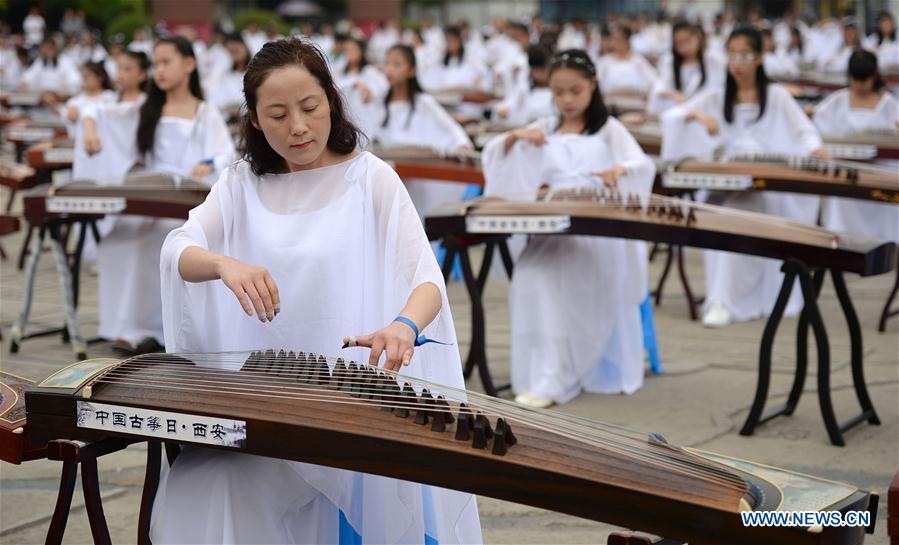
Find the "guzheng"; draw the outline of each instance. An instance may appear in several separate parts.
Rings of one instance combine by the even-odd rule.
[[[370,152],[389,163],[402,179],[429,179],[458,182],[484,186],[484,179],[480,159],[480,153],[475,151],[456,151],[441,153],[426,147],[414,146],[398,146],[387,148],[375,147]]]
[[[57,187],[41,187],[29,193],[24,199],[24,215],[31,223],[39,223],[52,214],[101,215],[108,214],[121,214],[182,219],[187,219],[189,210],[202,203],[208,194],[209,186],[192,178],[159,173],[138,173],[127,175],[122,185],[100,185],[90,180],[76,180]]]
[[[27,164],[34,169],[56,169],[71,168],[74,160],[74,151],[73,142],[69,139],[58,139],[53,141],[43,141],[33,144],[27,148],[25,155]]]
[[[354,470],[481,494],[702,544],[815,543],[861,543],[865,527],[743,527],[741,510],[868,511],[873,522],[877,496],[852,486],[758,465],[722,455],[674,446],[659,436],[556,412],[544,411],[339,359],[300,352],[267,350],[263,352],[144,355],[122,361],[103,359],[80,362],[56,372],[26,393],[27,416],[35,441],[60,438],[91,440],[108,437],[182,443]]]
[[[767,155],[738,156],[728,161],[707,161],[687,160],[669,166],[661,176],[662,188],[675,190],[702,189],[729,191],[768,190],[852,198],[899,204],[899,174],[894,169],[884,168],[853,162],[826,161],[806,157],[802,158],[773,154]]]
[[[425,218],[426,231],[431,241],[447,237],[484,237],[513,234],[575,234],[626,238],[742,253],[777,259],[799,259],[812,266],[819,266],[866,276],[881,274],[892,270],[897,248],[895,243],[876,241],[849,234],[837,233],[772,216],[679,199],[655,194],[643,197],[628,195],[608,187],[564,189],[550,193],[542,200],[505,200],[495,197],[477,199],[463,203],[443,205]]]
[[[18,464],[30,460],[44,458],[46,453],[46,442],[42,443],[38,442],[32,443],[29,439],[28,429],[26,425],[26,414],[24,392],[34,384],[31,380],[0,370],[0,460],[14,464]]]

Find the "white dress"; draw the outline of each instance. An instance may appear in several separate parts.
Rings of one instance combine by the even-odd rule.
[[[583,390],[595,393],[634,393],[643,383],[643,342],[639,307],[648,292],[646,242],[605,237],[565,236],[532,236],[516,263],[510,289],[512,388],[515,393],[528,392],[539,398],[565,404]],[[611,117],[595,135],[557,134],[558,117],[551,117],[532,124],[548,134],[548,143],[540,147],[519,141],[503,156],[504,138],[496,138],[485,147],[483,158],[487,195],[513,194],[533,201],[541,184],[548,183],[553,188],[599,184],[599,179],[587,175],[619,165],[625,166],[626,174],[618,183],[625,192],[650,193],[655,173],[655,166],[623,125]]]
[[[371,138],[376,133],[378,125],[383,121],[383,106],[384,98],[389,89],[389,83],[383,73],[373,65],[367,65],[358,73],[348,73],[341,70],[332,70],[332,74],[337,85],[343,94],[346,108],[352,119],[367,137]],[[361,91],[355,86],[358,81],[364,84],[371,92],[371,98],[366,102]]]
[[[163,286],[166,345],[174,352],[206,352],[282,348],[368,361],[367,349],[339,350],[343,336],[373,332],[389,324],[405,304],[414,287],[430,281],[443,295],[440,314],[423,332],[452,346],[428,345],[416,349],[410,366],[402,372],[457,388],[464,387],[459,353],[444,282],[412,203],[395,173],[381,160],[364,151],[348,161],[308,171],[256,177],[242,160],[226,170],[204,204],[193,210],[187,223],[169,235],[162,250],[161,273]],[[154,543],[338,543],[340,517],[345,517],[364,544],[424,543],[427,536],[440,543],[481,543],[475,496],[394,479],[300,463],[213,450],[185,449],[161,481],[153,512],[151,536]],[[182,250],[193,245],[267,268],[279,288],[283,310],[267,325],[245,315],[235,297],[222,282],[186,283],[177,270]]]
[[[105,90],[97,95],[90,96],[83,93],[69,99],[60,109],[60,114],[65,120],[67,131],[70,138],[75,139],[76,133],[79,129],[80,125],[79,121],[85,110],[91,105],[111,104],[116,102],[118,98],[117,93],[111,90]],[[75,108],[78,112],[78,118],[73,122],[69,121],[68,116],[68,108]]]
[[[124,339],[135,345],[146,337],[163,340],[162,316],[158,269],[159,250],[168,232],[182,224],[182,220],[120,215],[104,225],[103,236],[97,252],[99,273],[99,336],[109,339]],[[74,165],[73,170],[81,177],[107,184],[121,184],[124,176],[138,160],[142,160],[147,171],[165,172],[185,176],[200,162],[211,159],[214,172],[206,178],[210,183],[235,157],[235,150],[225,123],[217,109],[203,101],[193,120],[162,116],[156,129],[154,150],[142,158],[137,150],[136,135],[140,103],[116,104],[95,108],[93,112],[103,147],[100,153],[90,159],[94,169]]]
[[[872,109],[851,108],[849,90],[843,89],[833,93],[816,107],[813,121],[823,135],[842,137],[868,132],[891,132],[897,135],[897,122],[899,122],[899,101],[889,92],[884,93],[876,107]],[[886,241],[899,241],[899,206],[888,203],[878,203],[856,199],[827,197],[823,215],[823,224],[828,229],[855,233]],[[899,162],[893,161],[883,161],[883,166],[892,167],[899,177]]]
[[[648,94],[658,83],[658,73],[646,59],[638,54],[632,53],[628,59],[622,59],[616,55],[612,54],[605,55],[601,57],[597,66],[597,78],[602,94],[611,94],[627,92],[637,92]]]
[[[545,117],[555,115],[557,111],[554,104],[551,90],[547,87],[532,87],[528,81],[526,85],[516,85],[493,109],[493,121],[510,126],[521,126]],[[497,111],[501,108],[505,108],[509,111],[507,117],[503,118],[498,116]]]
[[[681,78],[681,88],[679,92],[687,99],[706,89],[723,85],[726,77],[726,62],[718,55],[710,51],[704,52],[705,82],[702,81],[702,71],[698,63],[682,64],[680,68]],[[675,85],[673,56],[669,54],[660,59],[658,66],[660,78],[654,87],[647,104],[647,114],[658,115],[678,104],[675,100],[659,95],[663,91],[672,91],[677,90]]]
[[[226,70],[210,75],[208,82],[207,94],[210,103],[220,110],[228,109],[238,107],[244,104],[243,83],[244,72],[232,70],[230,65]]]
[[[758,104],[735,104],[733,123],[727,123],[723,118],[724,88],[709,89],[683,104],[666,112],[661,118],[662,134],[662,158],[669,162],[691,157],[708,161],[720,145],[727,153],[744,152],[771,152],[806,155],[823,144],[813,124],[784,87],[778,84],[768,84],[765,114],[758,120]],[[726,306],[736,321],[755,319],[770,314],[783,280],[780,261],[729,252],[706,251],[706,305],[720,303]],[[776,215],[802,223],[816,224],[820,197],[780,192],[746,191],[713,195],[712,199],[730,207]],[[683,122],[690,111],[700,111],[716,117],[720,128],[719,135],[711,136],[699,121]],[[788,316],[800,311],[802,300],[798,288],[794,288],[787,310]]]
[[[408,101],[393,101],[388,106],[390,114],[388,125],[383,127],[383,109],[380,123],[376,126],[373,139],[379,142],[382,147],[407,146],[421,146],[441,151],[451,151],[471,143],[465,131],[431,95],[421,93],[416,96],[415,107],[410,113],[410,105]],[[433,209],[449,202],[459,202],[467,186],[461,183],[444,181],[415,179],[405,180],[407,188],[418,212],[422,218]]]

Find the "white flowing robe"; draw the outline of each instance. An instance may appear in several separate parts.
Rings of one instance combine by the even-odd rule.
[[[705,160],[712,158],[715,149],[722,145],[726,153],[747,152],[769,152],[806,155],[823,144],[813,124],[784,87],[778,84],[768,84],[765,114],[758,118],[759,108],[758,104],[734,104],[734,122],[727,123],[723,116],[724,88],[709,89],[664,114],[661,119],[662,133],[662,159],[675,161],[689,157]],[[726,306],[736,321],[752,320],[770,314],[783,279],[781,261],[727,252],[705,251],[706,279],[706,305],[720,303]],[[713,194],[712,199],[730,207],[776,215],[802,223],[816,224],[820,200],[819,196],[767,191],[747,191],[743,192]],[[699,121],[683,122],[690,111],[701,111],[718,119],[720,132],[712,137]],[[786,311],[790,315],[797,313],[801,307],[801,293],[795,287]]]
[[[629,58],[623,59],[613,54],[603,55],[597,64],[597,78],[602,94],[610,94],[632,92],[647,94],[657,85],[659,77],[655,69],[645,58],[638,54],[632,52]]]
[[[80,89],[82,84],[82,79],[78,69],[72,62],[65,57],[59,56],[55,64],[46,61],[40,57],[36,58],[22,75],[22,81],[27,90],[42,93],[47,91],[67,96],[75,95]]]
[[[648,291],[646,242],[594,236],[532,236],[516,263],[510,289],[512,388],[516,393],[529,392],[539,398],[565,403],[584,390],[595,393],[634,393],[643,383],[643,354],[642,331],[639,307]],[[588,177],[589,173],[623,165],[627,174],[618,183],[625,192],[650,193],[655,173],[655,166],[623,125],[612,118],[594,135],[557,134],[558,117],[550,117],[531,124],[548,134],[548,143],[540,147],[519,141],[503,156],[504,137],[496,138],[485,147],[483,159],[487,195],[513,194],[533,201],[541,184],[548,183],[555,188],[598,184],[599,179]]]
[[[892,132],[898,139],[897,128],[899,121],[899,102],[890,92],[885,92],[877,105],[872,109],[851,108],[849,90],[843,89],[833,93],[816,107],[813,121],[823,135],[828,136],[844,137],[867,132]],[[828,229],[855,233],[886,241],[899,241],[899,205],[888,203],[879,203],[849,198],[827,197],[823,214],[823,224]],[[899,161],[882,161],[883,166],[892,168],[899,178]]]
[[[441,313],[422,332],[451,346],[430,344],[416,349],[411,364],[401,372],[456,388],[464,387],[454,327],[443,280],[412,202],[398,176],[382,161],[366,151],[345,162],[308,171],[256,177],[244,161],[227,168],[205,202],[191,212],[189,221],[167,237],[161,259],[166,347],[176,352],[207,352],[277,348],[300,350],[367,362],[367,350],[356,348],[339,351],[344,335],[371,333],[389,324],[405,304],[414,288],[429,281],[441,290]],[[423,543],[426,534],[442,544],[482,542],[475,498],[468,494],[393,479],[301,463],[205,449],[185,449],[161,481],[154,509],[151,533],[153,543],[337,543],[339,509],[365,543]],[[196,246],[268,269],[278,286],[283,308],[274,321],[264,324],[244,314],[238,301],[222,282],[185,283],[177,268],[183,249]]]
[[[137,150],[136,133],[139,117],[140,103],[122,103],[92,108],[91,115],[95,118],[103,150],[90,159],[86,169],[77,163],[72,167],[76,177],[89,178],[103,184],[118,185],[136,161],[143,160],[146,170],[188,176],[195,165],[206,160],[212,160],[214,172],[206,177],[210,183],[235,157],[235,149],[226,125],[217,109],[203,101],[193,120],[162,116],[156,129],[153,151],[142,158]],[[109,339],[123,339],[134,345],[147,337],[162,340],[162,313],[158,269],[159,250],[168,232],[182,224],[182,220],[131,216],[120,216],[105,225],[103,236],[97,252],[99,275],[99,336]]]
[[[441,151],[450,151],[472,144],[465,131],[430,94],[420,93],[416,97],[414,110],[410,111],[409,101],[393,101],[388,106],[390,114],[387,126],[383,126],[383,108],[381,121],[376,128],[374,137],[383,147],[406,146],[422,146]],[[460,201],[466,187],[463,183],[432,180],[415,179],[406,181],[408,190],[418,212],[422,218],[435,208],[447,203]]]

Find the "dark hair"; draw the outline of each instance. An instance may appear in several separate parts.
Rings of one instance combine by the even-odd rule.
[[[874,77],[874,90],[878,91],[885,87],[885,83],[879,71],[877,58],[875,54],[869,51],[861,49],[856,49],[850,57],[848,67],[848,77],[859,82]]]
[[[239,44],[243,48],[246,53],[246,59],[243,66],[238,66],[236,60],[232,65],[232,71],[246,71],[247,66],[252,56],[252,54],[244,41],[240,35],[236,33],[230,33],[225,35],[223,43],[226,44],[230,42]]]
[[[733,31],[728,38],[727,43],[738,37],[743,37],[747,39],[753,52],[760,56],[763,54],[762,39],[761,33],[756,29],[749,26],[741,26]],[[733,111],[737,93],[736,83],[728,68],[726,79],[724,107],[724,118],[729,123],[733,123]],[[767,100],[767,88],[769,81],[761,62],[756,71],[756,87],[759,103],[759,113],[757,119],[761,118],[764,114]]]
[[[698,53],[701,77],[700,87],[704,85],[706,81],[706,68],[704,60],[703,32],[699,26],[686,22],[677,22],[672,29],[672,43],[673,71],[675,88],[678,92],[682,90],[681,69],[684,59],[677,51],[674,45],[674,36],[678,31],[685,30],[692,32],[698,35],[700,39],[700,47]]]
[[[804,42],[802,34],[798,27],[794,26],[790,28],[791,33],[791,37],[795,37],[798,36],[798,50],[802,55],[804,47]]]
[[[552,52],[547,47],[540,45],[533,45],[528,48],[528,62],[529,68],[544,68],[548,66]],[[530,84],[530,88],[533,90],[537,85],[533,78],[534,77],[529,78]]]
[[[344,155],[355,150],[361,137],[359,129],[350,121],[339,91],[334,82],[324,53],[310,41],[296,37],[291,37],[268,42],[252,58],[243,79],[243,90],[247,111],[241,116],[240,123],[241,138],[239,151],[257,176],[286,171],[286,161],[268,143],[262,131],[253,125],[258,101],[257,91],[274,70],[287,66],[298,65],[304,67],[317,81],[325,93],[330,109],[331,128],[326,145],[333,152]]]
[[[552,60],[549,71],[550,77],[556,69],[565,68],[579,71],[585,78],[594,82],[595,86],[590,102],[585,112],[585,126],[582,134],[594,134],[601,129],[609,118],[609,114],[602,97],[597,80],[595,66],[585,51],[578,49],[568,49],[557,54]]]
[[[110,78],[105,69],[103,62],[88,62],[84,64],[83,68],[94,75],[100,80],[101,88],[104,90],[112,90],[113,88]]]
[[[877,34],[877,41],[878,45],[882,45],[883,41],[886,39],[888,39],[895,42],[897,37],[897,30],[895,25],[895,21],[891,13],[883,11],[878,14],[877,21],[877,25],[875,31],[876,36]],[[892,32],[888,35],[883,35],[880,29],[879,23],[883,18],[887,18],[894,22]]]
[[[39,59],[43,62],[45,66],[50,65],[54,67],[58,66],[59,54],[59,49],[56,43],[52,38],[48,36],[41,41],[40,46],[47,45],[52,45],[54,49],[55,53],[54,57],[51,59],[46,59],[40,54],[35,60]]]
[[[139,112],[139,123],[137,131],[137,143],[139,152],[143,154],[149,152],[153,149],[155,138],[155,132],[166,101],[166,92],[159,88],[151,77],[148,83],[147,97]],[[185,38],[178,36],[160,38],[153,49],[165,44],[171,44],[182,57],[195,58],[192,46]],[[189,77],[189,89],[192,95],[200,100],[204,99],[196,66]]]
[[[408,128],[415,107],[415,103],[417,95],[424,92],[417,78],[417,73],[407,80],[407,93],[410,106],[410,111],[406,121],[406,125]],[[409,46],[405,44],[397,44],[388,49],[388,54],[393,51],[397,51],[402,54],[405,59],[412,68],[416,68],[416,60],[414,50]],[[385,127],[389,124],[390,112],[389,107],[393,93],[392,85],[385,96],[385,117],[382,126]]]
[[[465,52],[464,41],[462,40],[461,31],[458,27],[452,26],[451,27],[447,27],[444,31],[445,34],[454,36],[459,40],[460,46],[458,57],[461,62],[464,58]],[[443,66],[448,66],[451,59],[451,55],[448,48],[447,49],[443,61]]]
[[[356,44],[360,48],[361,54],[361,58],[360,63],[358,68],[360,71],[368,65],[367,52],[367,44],[365,40],[351,37],[347,37],[344,42],[351,42]],[[349,73],[350,67],[348,63],[344,69],[344,74]]]

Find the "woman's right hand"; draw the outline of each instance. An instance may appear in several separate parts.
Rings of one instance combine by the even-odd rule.
[[[86,123],[84,130],[84,142],[85,150],[89,156],[100,152],[102,148],[102,143],[94,128]]]
[[[693,111],[688,114],[685,119],[688,122],[694,120],[701,122],[707,129],[710,135],[714,135],[718,134],[720,127],[716,118],[703,112]]]
[[[514,129],[507,135],[505,143],[505,151],[507,152],[517,141],[521,140],[536,146],[541,146],[547,143],[546,136],[542,130],[536,127],[526,127],[524,128]]]
[[[278,288],[270,274],[265,268],[247,264],[229,257],[224,257],[218,267],[218,275],[226,286],[234,293],[246,314],[251,317],[254,311],[261,322],[265,323],[272,320],[280,311],[280,300]]]

